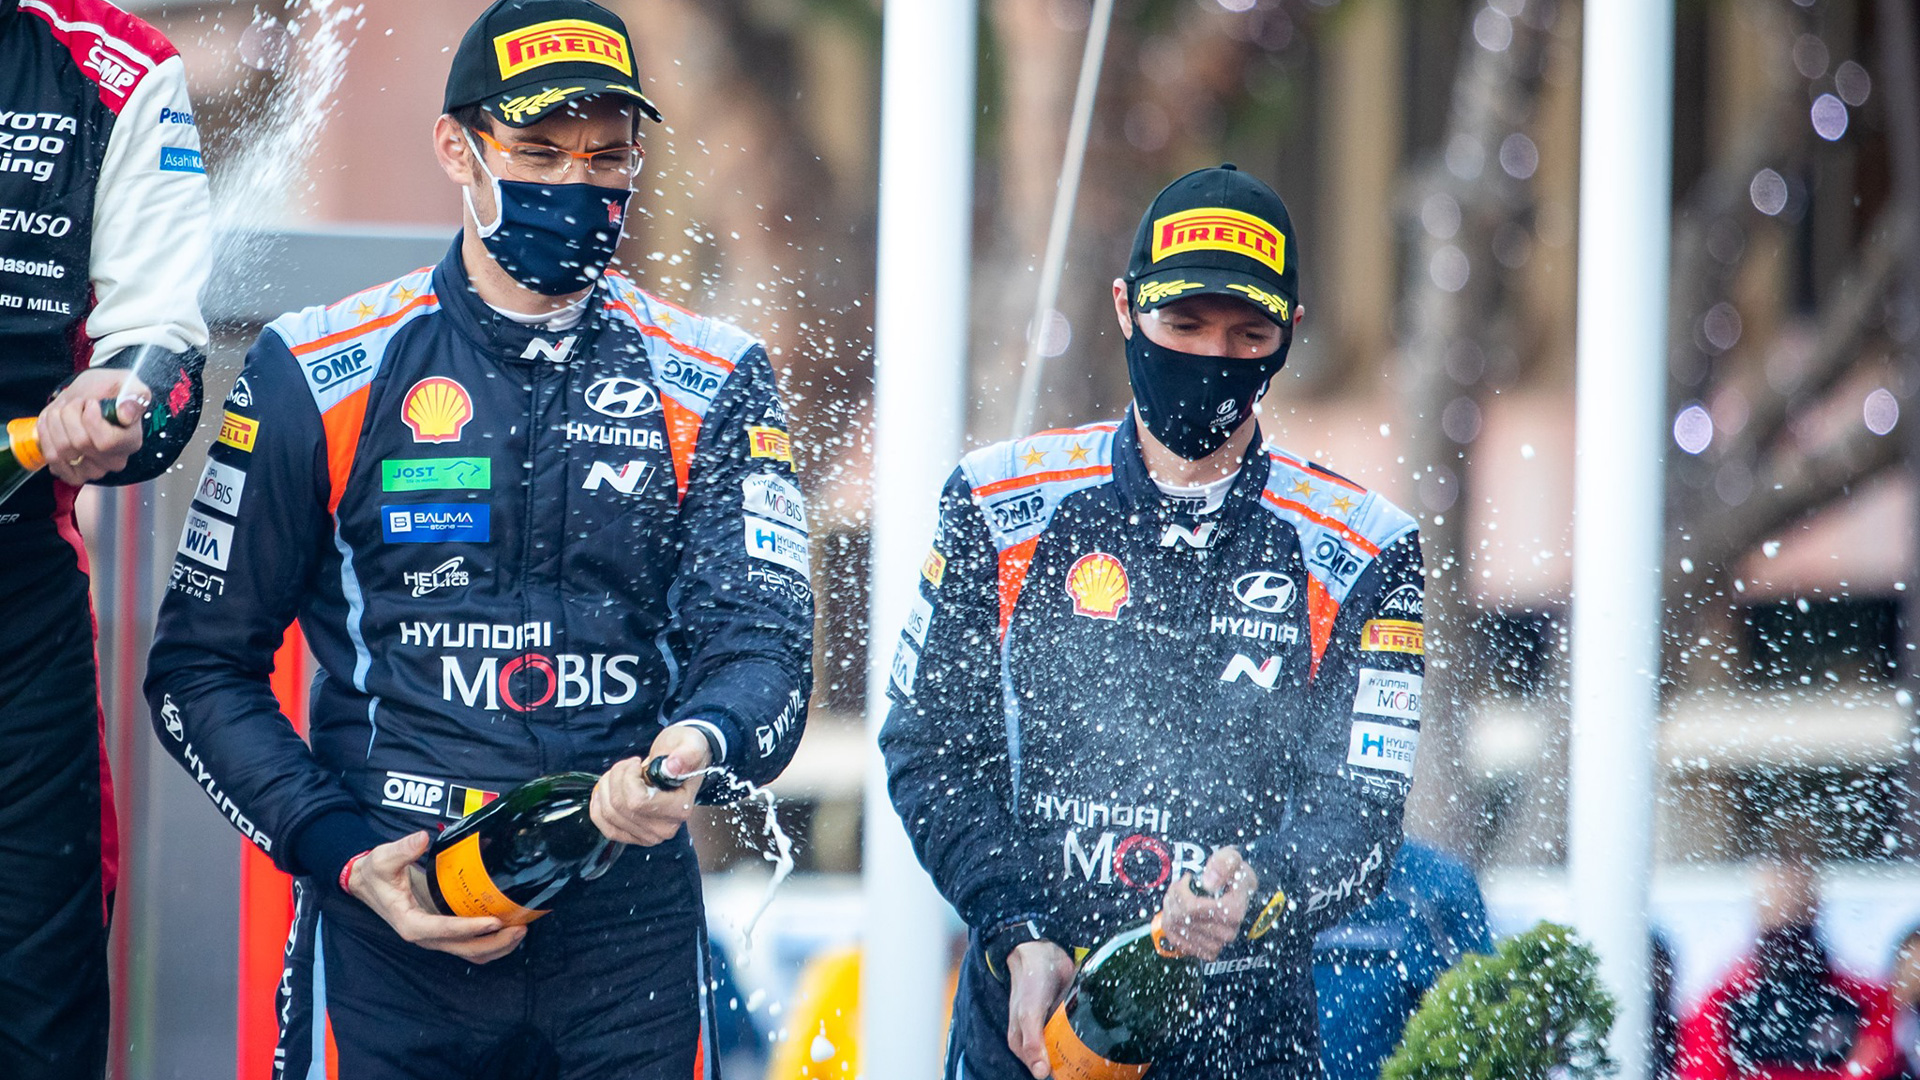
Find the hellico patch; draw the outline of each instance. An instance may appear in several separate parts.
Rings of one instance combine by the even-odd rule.
[[[1170,256],[1193,250],[1220,250],[1242,255],[1267,265],[1277,274],[1285,273],[1285,236],[1265,221],[1244,212],[1223,208],[1198,208],[1159,218],[1153,225],[1151,260],[1156,264]]]
[[[623,37],[603,25],[583,20],[561,19],[541,23],[493,39],[501,78],[508,81],[523,72],[549,64],[567,62],[590,62],[612,68],[628,76],[633,76],[633,67]]]

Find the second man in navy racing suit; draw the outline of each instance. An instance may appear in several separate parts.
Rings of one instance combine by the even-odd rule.
[[[968,454],[945,487],[939,527],[893,667],[893,707],[882,735],[892,797],[923,864],[972,931],[954,1003],[946,1076],[951,1080],[1018,1080],[1054,1069],[1041,1029],[1073,974],[1072,955],[1157,915],[1173,948],[1203,962],[1204,1002],[1168,1036],[1148,1076],[1160,1080],[1311,1078],[1319,1073],[1310,950],[1315,936],[1379,890],[1399,844],[1403,801],[1417,743],[1423,651],[1421,564],[1415,521],[1388,501],[1308,461],[1261,444],[1253,407],[1282,363],[1297,313],[1296,254],[1285,208],[1270,188],[1228,166],[1189,174],[1162,192],[1143,219],[1127,277],[1114,286],[1136,402],[1120,421],[1034,435]]]
[[[712,774],[669,794],[641,781],[642,762],[658,756],[679,776],[713,765],[745,781],[770,781],[795,752],[811,687],[807,527],[783,411],[765,349],[743,331],[675,308],[607,269],[639,163],[638,117],[654,114],[633,76],[631,47],[619,18],[586,0],[502,0],[483,13],[457,51],[434,149],[467,200],[466,229],[440,265],[271,323],[246,360],[186,524],[146,686],[160,739],[237,828],[297,879],[296,918],[281,995],[281,1075],[327,1075],[329,1045],[337,1045],[339,1075],[361,1077],[712,1077],[699,872],[684,825],[694,796],[724,797],[730,785]],[[408,888],[407,871],[435,830],[529,778],[572,769],[604,773],[591,814],[605,834],[636,846],[528,927],[432,914]],[[274,651],[297,618],[317,659],[308,747],[282,716],[267,684]]]

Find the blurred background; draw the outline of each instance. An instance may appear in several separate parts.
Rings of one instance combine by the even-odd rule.
[[[1299,231],[1305,334],[1261,410],[1268,438],[1376,489],[1420,516],[1430,568],[1428,706],[1408,829],[1475,868],[1497,932],[1563,914],[1581,4],[1567,0],[1118,0],[1056,310],[1036,318],[1035,299],[1090,0],[980,0],[970,363],[972,444],[1007,438],[1030,335],[1048,358],[1037,428],[1118,416],[1130,398],[1108,291],[1146,201],[1183,171],[1231,160],[1279,189]],[[1920,51],[1899,0],[1678,0],[1676,30],[1668,467],[1665,490],[1619,490],[1622,505],[1664,501],[1669,529],[1652,919],[1674,953],[1677,1003],[1695,1001],[1754,938],[1748,863],[1783,851],[1813,862],[1826,889],[1822,925],[1837,958],[1864,973],[1884,976],[1896,939],[1920,918],[1916,630],[1905,602],[1914,583],[1920,426],[1901,414],[1920,391]],[[882,9],[879,0],[604,0],[628,20],[647,88],[663,110],[620,259],[645,288],[763,336],[785,383],[813,519],[817,690],[801,756],[773,790],[800,864],[749,941],[742,934],[770,874],[760,811],[716,813],[698,829],[716,937],[732,951],[745,1033],[739,1075],[755,1076],[788,1033],[804,964],[859,940],[876,202]],[[437,261],[457,229],[459,200],[429,149],[449,54],[481,0],[119,0],[163,30],[184,53],[223,235],[207,313],[217,323],[208,397],[223,395],[264,321]],[[116,929],[116,972],[123,988],[118,1077],[231,1077],[249,1024],[248,941],[276,884],[242,868],[241,844],[180,770],[150,748],[138,669],[201,453],[150,491],[93,498],[104,669],[128,868]]]

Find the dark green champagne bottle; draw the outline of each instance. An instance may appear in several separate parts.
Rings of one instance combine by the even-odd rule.
[[[432,903],[442,914],[471,917],[494,916],[509,925],[523,925],[547,913],[549,902],[575,880],[593,880],[606,872],[624,846],[607,838],[590,819],[589,804],[597,775],[574,772],[540,777],[519,786],[447,828],[435,839],[419,862]]]
[[[1202,984],[1198,962],[1172,954],[1162,942],[1159,915],[1150,922],[1118,934],[1094,951],[1083,962],[1066,999],[1050,1019],[1043,1033],[1054,1075],[1061,1080],[1129,1080],[1145,1075],[1166,1037],[1186,1024],[1199,1002]]]
[[[37,438],[37,417],[21,417],[7,422],[5,426],[7,441],[5,452],[0,454],[0,504],[6,500],[47,464]],[[118,414],[116,399],[101,399],[100,406],[103,417],[107,422],[116,426],[124,426]]]

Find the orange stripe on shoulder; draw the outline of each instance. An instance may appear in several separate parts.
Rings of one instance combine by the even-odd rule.
[[[679,351],[721,368],[725,372],[731,373],[735,366],[733,362],[710,352],[694,347],[675,338],[664,330],[641,319],[635,310],[624,301],[608,300],[605,305],[606,309],[624,312],[633,322],[637,330],[645,336],[660,338]]]
[[[1307,578],[1307,593],[1310,643],[1312,648],[1309,676],[1309,681],[1317,675],[1317,669],[1329,645],[1334,624],[1340,609],[1340,602],[1333,598],[1319,579],[1309,574]]]
[[[371,390],[371,384],[360,388],[336,404],[321,416],[326,440],[329,480],[329,512],[336,514],[353,467]]]
[[[1311,472],[1315,475],[1344,487],[1357,493],[1366,494],[1365,488],[1314,462],[1296,458],[1289,455],[1270,448],[1268,452],[1270,456],[1302,470]]]
[[[978,497],[986,497],[1003,492],[1050,482],[1071,480],[1094,476],[1106,476],[1112,473],[1112,466],[1092,466],[1079,469],[1051,471],[996,481],[973,489],[972,493]]]
[[[1000,552],[998,559],[999,635],[1004,642],[1009,627],[1011,616],[1023,589],[1039,537],[1035,536]]]
[[[1071,428],[1057,428],[1037,432],[1026,438],[1030,439],[1051,436],[1074,435],[1094,432],[1111,433],[1117,429],[1118,425],[1114,423],[1097,423]]]
[[[290,348],[293,355],[298,356],[324,349],[396,323],[414,309],[425,305],[437,303],[437,296],[431,292],[419,296],[393,312],[357,325]]]
[[[683,502],[688,488],[691,462],[701,433],[702,417],[669,396],[661,395],[664,414],[679,497]]]
[[[1263,498],[1276,506],[1296,512],[1319,525],[1338,533],[1371,556],[1379,554],[1380,547],[1344,523],[1319,513],[1305,504],[1282,498],[1269,490],[1263,492]]]

